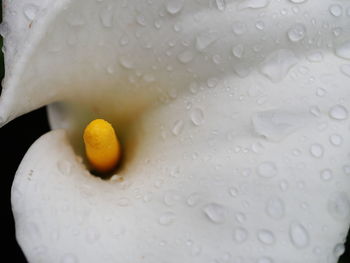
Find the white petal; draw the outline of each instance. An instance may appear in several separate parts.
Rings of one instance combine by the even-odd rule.
[[[204,101],[197,102],[188,110],[184,109],[182,100],[176,101],[167,107],[148,112],[129,126],[129,136],[125,140],[126,160],[115,181],[102,181],[89,175],[77,161],[67,140],[58,131],[48,134],[36,143],[27,155],[18,173],[14,184],[13,201],[19,241],[30,261],[36,262],[40,257],[45,261],[73,257],[78,262],[111,262],[118,260],[126,262],[137,262],[141,257],[146,262],[162,262],[170,257],[177,261],[188,262],[198,262],[225,257],[255,261],[268,256],[276,263],[293,256],[293,262],[317,262],[321,259],[328,258],[335,262],[338,256],[336,247],[344,242],[350,217],[349,194],[349,179],[342,169],[346,168],[347,152],[350,142],[346,139],[347,125],[331,120],[325,112],[320,122],[336,128],[345,140],[339,149],[328,143],[328,134],[332,133],[331,128],[320,131],[318,125],[309,125],[295,130],[277,144],[263,139],[256,135],[250,121],[255,111],[246,109],[239,111],[229,103],[232,99],[219,91],[224,88],[218,83],[217,97],[206,95]],[[203,121],[198,125],[193,122],[193,113],[201,109]],[[171,131],[179,119],[185,123],[180,133],[175,134]],[[321,158],[314,154],[312,148],[315,144],[322,148],[323,154]],[[324,169],[329,169],[333,175],[330,179],[322,174]],[[221,112],[236,112],[233,119]],[[220,110],[215,103],[216,99],[221,101]],[[248,85],[247,81],[239,81],[242,86]],[[32,177],[27,178],[32,169]],[[286,88],[292,88],[285,82]]]
[[[336,20],[328,10],[328,4],[309,1],[295,5],[290,2],[267,1],[263,4],[254,5],[254,1],[245,1],[248,8],[239,8],[236,0],[211,6],[197,1],[186,1],[173,12],[161,1],[134,2],[96,1],[72,1],[54,17],[45,35],[37,41],[33,53],[24,60],[28,64],[18,75],[17,85],[8,85],[0,109],[0,115],[7,119],[53,100],[71,100],[65,104],[55,104],[50,111],[52,126],[66,128],[72,138],[78,138],[83,123],[92,116],[103,116],[112,120],[124,141],[126,158],[120,174],[125,182],[104,182],[90,176],[76,160],[61,132],[53,132],[40,139],[28,153],[17,174],[13,189],[13,201],[19,241],[30,261],[126,262],[162,262],[170,259],[181,262],[225,261],[282,262],[292,258],[294,262],[317,262],[324,259],[335,262],[347,231],[349,220],[349,168],[347,164],[348,132],[349,77],[340,70],[346,62],[347,17]],[[267,112],[281,116],[287,112],[294,118],[281,122],[268,118],[260,118],[257,125],[255,117]],[[232,55],[232,48],[244,42],[244,49],[239,58]],[[306,27],[295,31],[295,20]],[[69,176],[61,175],[58,169],[71,171]],[[310,118],[314,120],[306,125],[299,125]],[[29,103],[25,101],[26,96],[36,99]],[[62,158],[72,163],[70,170]],[[46,88],[55,94],[43,92]]]
[[[6,56],[6,74],[0,106],[0,118],[3,124],[19,115],[54,101],[69,100],[75,102],[91,104],[91,98],[100,105],[111,104],[115,105],[115,112],[120,115],[135,114],[135,108],[148,107],[153,104],[154,100],[174,89],[179,93],[186,91],[192,81],[204,82],[213,77],[223,77],[235,74],[242,77],[248,75],[251,70],[257,70],[267,77],[277,81],[284,77],[306,49],[318,47],[329,49],[331,32],[344,32],[336,39],[334,45],[343,49],[346,41],[347,19],[338,19],[334,28],[325,28],[322,24],[333,23],[334,17],[329,13],[327,4],[316,4],[311,1],[296,6],[290,3],[274,3],[254,9],[254,1],[243,1],[249,4],[249,9],[237,10],[237,1],[228,1],[226,5],[209,5],[192,1],[186,1],[181,10],[173,14],[166,11],[169,7],[169,3],[159,0],[150,2],[126,1],[96,1],[90,0],[36,1],[38,15],[29,24],[25,13],[27,5],[33,3],[29,1],[23,1],[23,6],[17,1],[6,1],[5,14],[10,33],[5,37],[6,49],[10,51]],[[304,43],[290,43],[286,32],[294,25],[296,20],[305,25],[308,36],[303,39]],[[239,59],[229,56],[233,47],[242,43],[246,45],[246,55]],[[183,52],[194,59],[184,66],[181,60]],[[302,14],[307,10],[310,16],[323,19],[322,23],[317,23]],[[100,95],[108,91],[114,94],[109,102]],[[323,32],[324,38],[318,38],[319,32]],[[11,15],[16,8],[16,16]],[[281,9],[281,15],[275,11]]]

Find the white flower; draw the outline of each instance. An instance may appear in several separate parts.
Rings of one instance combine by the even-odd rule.
[[[0,118],[3,124],[24,113],[49,104],[49,120],[54,130],[43,136],[30,148],[17,171],[12,190],[12,200],[18,240],[29,262],[290,262],[297,263],[336,262],[342,252],[350,217],[348,153],[349,146],[350,50],[350,4],[345,1],[193,0],[151,0],[147,1],[87,0],[37,1],[29,0],[5,1],[2,31],[5,36],[5,52],[6,73],[0,105]],[[113,123],[122,142],[125,156],[115,180],[105,181],[91,175],[82,161],[82,128],[95,117],[103,117]]]

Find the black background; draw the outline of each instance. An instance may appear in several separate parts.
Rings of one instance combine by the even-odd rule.
[[[1,210],[1,217],[3,221],[2,228],[2,240],[1,259],[8,259],[7,262],[22,263],[26,262],[25,258],[15,239],[15,229],[11,206],[10,195],[12,182],[16,171],[25,153],[34,141],[49,130],[45,107],[20,117],[11,122],[2,128],[0,128],[0,140],[1,188],[2,199]],[[346,245],[346,250],[338,263],[350,263],[349,244],[349,239]],[[3,78],[4,71],[2,54],[0,51],[0,78]],[[2,47],[2,39],[0,44]],[[0,13],[2,14],[2,9]]]

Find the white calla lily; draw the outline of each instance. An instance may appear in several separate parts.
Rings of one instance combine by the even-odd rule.
[[[16,174],[12,190],[12,202],[18,241],[29,262],[248,262],[254,263],[292,262],[297,263],[336,262],[343,250],[350,219],[348,148],[350,85],[350,3],[343,1],[271,1],[267,0],[217,1],[152,0],[148,1],[86,0],[40,1],[4,1],[4,22],[6,75],[0,105],[0,118],[3,124],[20,115],[47,104],[52,131],[38,139],[25,156]],[[106,181],[91,175],[82,159],[82,129],[89,121],[101,116],[113,123],[123,144],[124,158],[117,175]]]

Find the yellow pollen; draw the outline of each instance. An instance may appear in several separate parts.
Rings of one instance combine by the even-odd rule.
[[[114,129],[111,124],[106,121],[102,119],[96,119],[89,123],[85,129],[83,137],[84,138],[86,155],[91,165],[94,170],[100,173],[104,173],[111,172],[117,165],[121,155],[121,150],[119,142],[115,133]]]

